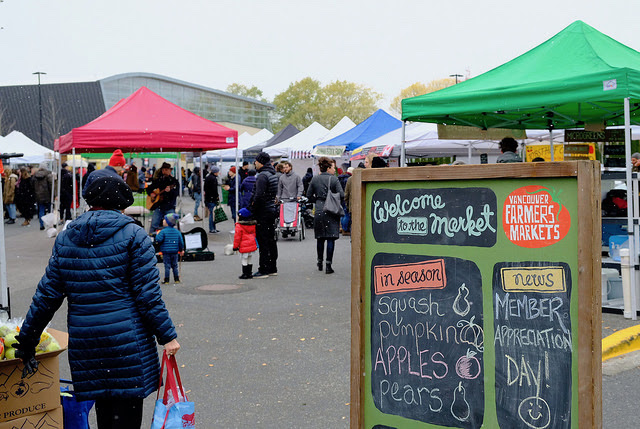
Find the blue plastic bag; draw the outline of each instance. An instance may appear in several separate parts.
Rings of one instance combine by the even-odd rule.
[[[195,403],[189,402],[184,392],[179,373],[177,363],[174,355],[168,356],[164,351],[163,356],[160,377],[160,385],[152,422],[151,429],[181,429],[188,428],[195,429]],[[160,399],[160,394],[165,365],[167,370],[164,394],[162,399]]]
[[[64,427],[66,429],[90,429],[88,420],[90,411],[96,401],[77,401],[75,394],[71,389],[71,387],[61,387],[61,399],[63,409]],[[63,383],[71,384],[71,381],[67,380],[59,380]]]

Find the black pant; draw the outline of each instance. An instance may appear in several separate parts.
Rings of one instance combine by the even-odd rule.
[[[257,218],[256,232],[256,236],[259,248],[259,272],[263,274],[277,273],[277,261],[278,255],[277,244],[275,238],[275,221],[276,217],[275,214]]]
[[[317,238],[317,256],[319,262],[323,260],[324,246],[325,240],[327,244],[327,248],[326,263],[332,263],[335,245],[335,240],[337,239],[331,238]]]
[[[143,413],[143,398],[114,398],[112,399],[98,399],[95,404],[98,429],[141,429]]]

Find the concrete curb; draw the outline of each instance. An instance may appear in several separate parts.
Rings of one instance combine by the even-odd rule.
[[[633,351],[640,350],[640,325],[636,325],[619,331],[602,339],[602,360],[603,362],[611,358],[625,354]]]

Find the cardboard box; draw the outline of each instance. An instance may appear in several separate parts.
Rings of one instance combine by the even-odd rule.
[[[63,414],[62,407],[59,406],[55,409],[28,416],[5,422],[0,422],[0,429],[30,429],[34,428],[39,429],[63,429],[64,426],[63,421]]]
[[[46,329],[60,344],[62,350],[40,354],[35,357],[39,362],[38,371],[29,378],[22,379],[23,365],[21,359],[0,360],[0,422],[18,419],[56,409],[60,404],[59,362],[58,355],[67,349],[68,335],[63,332],[52,329]],[[6,428],[0,424],[0,429]]]

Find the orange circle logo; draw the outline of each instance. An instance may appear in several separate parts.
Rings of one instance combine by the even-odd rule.
[[[508,195],[503,208],[503,227],[508,240],[521,247],[532,248],[539,248],[549,246],[558,242],[566,236],[570,228],[571,220],[568,210],[561,202],[558,196],[561,191],[557,193],[554,189],[536,185],[531,185],[517,189]]]

